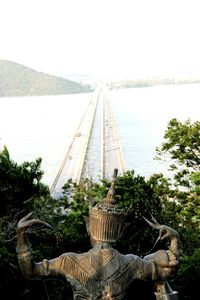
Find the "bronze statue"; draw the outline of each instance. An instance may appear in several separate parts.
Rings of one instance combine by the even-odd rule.
[[[95,300],[99,299],[104,300],[111,300],[124,299],[128,287],[134,279],[149,280],[157,281],[157,289],[156,296],[158,300],[173,299],[178,299],[176,293],[171,290],[166,280],[172,277],[176,272],[182,253],[178,232],[164,225],[159,225],[156,221],[152,222],[146,221],[152,226],[160,230],[159,239],[163,240],[168,237],[171,239],[171,245],[168,251],[161,250],[146,256],[143,259],[133,254],[123,255],[113,248],[112,246],[123,232],[126,225],[126,221],[127,213],[122,209],[116,206],[116,202],[114,197],[115,191],[115,184],[117,173],[117,169],[115,169],[112,184],[106,198],[100,203],[89,209],[89,218],[86,220],[87,230],[90,236],[93,248],[87,252],[82,254],[70,253],[65,253],[55,259],[45,260],[36,264],[33,259],[31,249],[26,242],[25,229],[35,224],[45,224],[49,226],[46,222],[36,219],[30,219],[31,213],[20,220],[17,227],[18,241],[18,257],[20,267],[26,279],[49,276],[50,275],[61,275],[70,283],[73,291],[74,299],[79,300]]]

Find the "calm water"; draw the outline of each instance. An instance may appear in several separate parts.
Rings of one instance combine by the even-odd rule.
[[[41,156],[43,160],[42,167],[45,173],[43,179],[44,182],[51,185],[60,165],[83,112],[92,95],[90,94],[83,94],[79,95],[9,98],[0,98],[0,139],[1,146],[6,145],[11,155],[12,159],[20,163],[26,160],[33,160]],[[166,167],[162,164],[154,160],[156,147],[162,145],[164,132],[170,119],[175,117],[181,121],[183,121],[189,118],[193,121],[199,120],[200,102],[200,84],[194,84],[192,85],[184,85],[160,86],[147,88],[127,89],[110,92],[112,106],[118,127],[125,163],[127,169],[134,169],[136,173],[147,177],[156,172],[167,172]]]

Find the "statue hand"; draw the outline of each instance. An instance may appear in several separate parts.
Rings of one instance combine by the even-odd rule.
[[[157,222],[153,216],[151,216],[153,221],[152,222],[148,220],[144,217],[144,218],[149,225],[154,228],[158,230],[159,230],[159,236],[152,249],[154,248],[158,241],[162,241],[169,237],[170,241],[169,250],[160,250],[154,253],[150,254],[145,257],[146,260],[150,260],[155,262],[157,266],[159,275],[160,275],[161,279],[165,279],[172,276],[176,273],[177,270],[182,257],[182,250],[181,243],[179,237],[179,235],[177,231],[165,225],[162,225]]]
[[[146,260],[154,261],[156,264],[163,268],[168,267],[174,267],[178,265],[179,263],[179,262],[170,250],[158,250],[157,252],[147,255],[143,258]]]
[[[160,240],[163,240],[169,237],[171,240],[175,238],[178,238],[179,236],[177,232],[178,231],[176,231],[170,227],[166,226],[167,225],[162,225],[157,222],[153,216],[151,216],[153,221],[150,221],[148,220],[144,217],[143,217],[150,226],[158,230],[159,230],[159,236],[157,241],[156,242]]]
[[[163,280],[167,280],[172,277],[177,273],[177,269],[174,265],[174,267],[164,267],[164,268],[159,266],[158,264],[157,267],[158,277]]]
[[[163,241],[164,239],[169,238],[172,240],[173,239],[177,238],[178,236],[177,230],[176,232],[174,229],[173,229],[165,225],[161,225],[160,229],[159,230],[159,239]]]
[[[32,213],[29,213],[29,214],[22,218],[18,223],[17,227],[17,231],[18,233],[23,232],[24,232],[26,228],[30,227],[35,224],[42,224],[47,226],[48,227],[52,228],[52,226],[46,222],[38,219],[30,219],[30,218],[32,215]]]
[[[150,254],[144,257],[145,260],[152,261],[156,264],[157,268],[158,276],[162,279],[166,279],[173,276],[176,272],[178,268],[179,262],[173,254],[168,250],[158,250],[157,252]]]

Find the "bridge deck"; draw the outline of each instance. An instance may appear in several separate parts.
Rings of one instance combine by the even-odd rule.
[[[101,149],[101,160],[99,156],[101,163],[100,170],[98,170],[101,174],[101,178],[111,178],[113,173],[114,168],[118,168],[119,174],[123,174],[125,169],[118,133],[110,103],[108,98],[108,94],[101,90],[95,92],[85,111],[74,135],[71,143],[61,165],[51,188],[51,196],[56,199],[60,197],[62,193],[62,186],[70,179],[78,184],[80,179],[88,176],[83,172],[87,169],[84,165],[84,161],[86,164],[86,153],[92,142],[90,139],[97,105],[100,101],[103,104],[97,107],[101,107],[102,111],[101,124],[99,124],[101,132],[101,140],[99,140],[99,146]]]
[[[119,175],[122,175],[125,171],[124,161],[123,159],[119,136],[113,113],[112,111],[110,102],[108,96],[104,96],[106,97],[103,100],[103,115],[102,120],[103,124],[102,137],[102,159],[101,157],[102,165],[102,178],[106,177],[107,178],[111,179],[112,177],[113,171],[116,167],[118,170]]]
[[[98,99],[96,96],[91,99],[84,113],[76,131],[74,135],[71,143],[61,165],[52,186],[50,191],[53,198],[58,198],[61,196],[62,190],[63,185],[67,182],[67,180],[71,178],[73,182],[79,183],[80,178],[83,167],[85,157],[91,131],[97,103]]]

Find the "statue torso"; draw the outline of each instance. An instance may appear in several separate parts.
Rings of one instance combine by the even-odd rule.
[[[78,300],[81,299],[88,299],[92,300],[101,299],[124,299],[125,291],[134,278],[133,274],[134,262],[134,257],[136,261],[138,257],[121,255],[118,251],[112,248],[104,249],[98,249],[92,248],[89,252],[82,254],[69,253],[60,257],[59,273],[65,276],[72,286],[74,293],[74,299]]]

